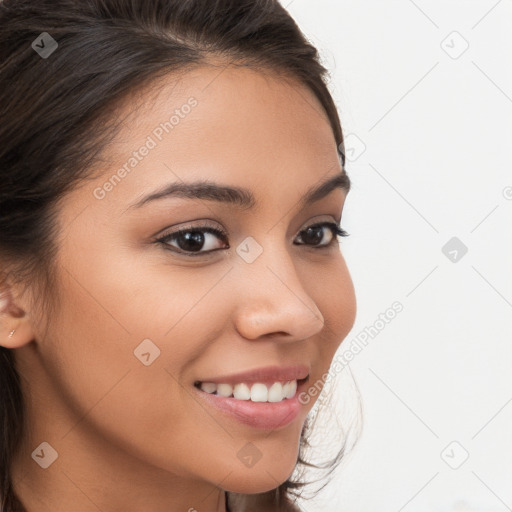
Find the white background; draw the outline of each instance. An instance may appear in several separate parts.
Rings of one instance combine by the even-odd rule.
[[[353,183],[344,210],[342,225],[350,234],[341,245],[354,282],[358,306],[356,324],[340,348],[341,354],[355,337],[398,300],[405,308],[354,357],[338,386],[341,401],[351,402],[355,395],[346,376],[352,375],[362,396],[363,429],[356,447],[337,470],[331,483],[313,500],[299,502],[305,512],[433,512],[454,511],[505,512],[512,509],[512,64],[512,2],[508,0],[427,1],[423,0],[350,1],[346,0],[281,0],[309,39],[317,46],[331,74],[330,87],[337,104],[347,144],[347,171]],[[469,249],[447,258],[441,248],[454,236]],[[348,416],[339,413],[339,423],[346,424]]]

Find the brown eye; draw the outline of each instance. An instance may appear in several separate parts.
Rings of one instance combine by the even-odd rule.
[[[297,244],[300,245],[307,245],[318,246],[319,248],[328,247],[337,242],[337,237],[340,236],[344,237],[350,235],[337,224],[330,222],[323,222],[325,223],[315,224],[310,226],[301,232],[300,237],[304,244]],[[324,228],[329,228],[331,236],[327,243],[319,244],[324,240],[325,232]]]
[[[155,241],[171,247],[177,247],[178,250],[174,249],[169,249],[176,252],[185,254],[189,256],[195,256],[201,254],[210,253],[223,247],[216,247],[215,239],[221,239],[227,245],[227,236],[223,231],[207,226],[202,227],[197,226],[176,231],[165,235]],[[229,248],[228,244],[225,248]],[[201,250],[205,248],[206,246],[206,250]]]

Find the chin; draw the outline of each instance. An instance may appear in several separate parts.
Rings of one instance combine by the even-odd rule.
[[[276,488],[287,480],[293,472],[296,464],[294,459],[290,464],[284,465],[281,460],[280,464],[270,465],[257,465],[252,468],[242,471],[240,469],[234,470],[232,474],[222,483],[222,487],[227,491],[242,494],[257,494],[267,492]]]

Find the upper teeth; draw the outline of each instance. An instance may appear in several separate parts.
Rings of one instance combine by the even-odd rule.
[[[201,383],[200,387],[204,392],[213,393],[217,392],[217,394],[226,397],[234,396],[235,399],[242,400],[250,400],[254,402],[279,402],[286,398],[291,398],[295,395],[297,387],[297,380],[292,380],[284,383],[278,382],[273,383],[269,388],[264,383],[255,383],[250,387],[244,383],[234,385],[222,383],[218,384],[209,382],[205,382]]]

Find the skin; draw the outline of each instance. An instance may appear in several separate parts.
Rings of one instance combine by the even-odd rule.
[[[294,469],[302,426],[317,397],[313,397],[291,424],[269,432],[252,428],[208,408],[191,394],[194,381],[270,365],[307,364],[312,384],[328,371],[335,352],[354,324],[357,307],[354,288],[338,242],[323,250],[310,245],[295,245],[301,231],[317,221],[340,221],[347,193],[339,188],[304,210],[296,207],[306,189],[342,171],[332,130],[315,95],[299,83],[246,68],[226,68],[220,75],[217,67],[204,66],[167,80],[163,88],[145,91],[142,107],[135,112],[129,103],[122,108],[133,115],[107,153],[110,162],[94,180],[68,193],[59,205],[58,272],[59,307],[49,326],[34,306],[34,296],[13,286],[8,293],[10,305],[2,315],[1,343],[14,351],[27,401],[28,434],[13,465],[15,488],[29,512],[82,511],[225,511],[225,490],[241,493],[263,493],[285,481]],[[258,207],[244,210],[211,201],[181,198],[162,199],[133,210],[129,206],[167,183],[203,178],[252,190]],[[192,95],[199,103],[127,176],[99,201],[92,191],[103,184],[174,110],[187,102]],[[205,233],[205,249],[222,249],[196,258],[180,255],[178,242],[154,243],[155,236],[189,225],[208,225],[227,231],[229,247],[216,235]],[[45,470],[35,463],[30,454],[44,440],[58,452],[58,459]],[[264,248],[262,254],[249,265],[234,250],[250,235]],[[147,337],[159,348],[161,356],[145,367],[132,351]],[[261,459],[250,468],[241,463],[236,453],[250,441],[261,451]],[[325,245],[331,240],[330,228],[323,228]]]

